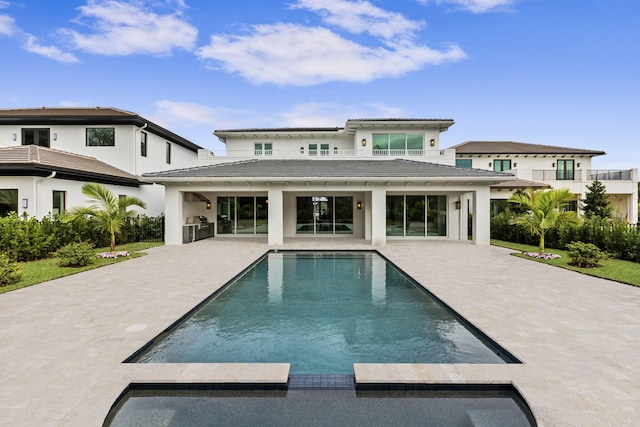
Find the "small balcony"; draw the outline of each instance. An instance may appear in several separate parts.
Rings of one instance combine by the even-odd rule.
[[[532,170],[532,181],[542,181],[540,182],[551,181],[592,181],[596,180],[603,181],[633,181],[633,170],[561,170],[553,169],[551,170]]]

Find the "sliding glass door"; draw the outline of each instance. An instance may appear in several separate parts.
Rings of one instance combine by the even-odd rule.
[[[388,195],[386,198],[386,236],[393,236],[411,237],[415,236],[447,236],[447,196],[443,195]]]
[[[261,196],[228,196],[217,198],[217,234],[239,234],[243,235],[264,234],[268,234],[268,198]]]
[[[296,198],[296,235],[324,235],[347,234],[353,234],[353,197],[349,196],[301,196]]]

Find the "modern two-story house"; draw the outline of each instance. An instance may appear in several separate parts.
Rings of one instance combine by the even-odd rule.
[[[266,235],[269,245],[281,245],[285,239],[300,237],[356,238],[381,246],[389,239],[429,239],[470,240],[477,244],[489,244],[490,186],[515,179],[510,172],[456,167],[455,150],[441,149],[440,135],[455,123],[449,119],[364,119],[347,121],[344,127],[326,128],[284,128],[215,130],[214,134],[226,145],[226,156],[216,156],[208,150],[199,150],[199,167],[142,174],[146,181],[165,186],[166,243],[179,244],[193,240],[196,234],[191,230],[200,223],[214,223],[217,235],[242,236]]]
[[[84,182],[96,182],[106,185],[115,194],[136,196],[146,202],[148,208],[143,212],[151,217],[164,212],[164,187],[141,181],[140,176],[147,172],[181,168],[197,165],[197,152],[201,147],[134,113],[113,108],[53,108],[7,109],[0,110],[0,215],[10,211],[40,218],[46,215],[59,213],[71,207],[84,205],[86,197],[80,192]]]
[[[638,221],[638,170],[598,170],[592,168],[592,157],[606,155],[604,151],[552,146],[508,141],[469,141],[451,147],[456,152],[456,165],[463,167],[482,169],[500,172],[510,171],[518,178],[514,181],[498,183],[491,186],[490,196],[493,215],[497,213],[505,204],[514,191],[528,187],[541,188],[568,188],[576,198],[565,207],[580,213],[581,200],[585,198],[589,186],[597,179],[605,185],[609,200],[613,206],[616,217],[635,225]]]

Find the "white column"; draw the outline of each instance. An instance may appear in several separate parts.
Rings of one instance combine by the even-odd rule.
[[[480,245],[486,245],[490,244],[490,190],[489,185],[485,187],[478,187],[475,193],[473,219],[473,227],[474,243]]]
[[[268,245],[281,245],[284,243],[283,238],[284,227],[283,226],[284,221],[283,200],[283,193],[281,189],[275,189],[271,188],[268,192],[269,207],[268,208]]]
[[[184,222],[183,219],[183,193],[178,188],[170,186],[165,186],[165,244],[170,245],[177,245],[182,244],[182,226]]]
[[[386,191],[383,189],[376,189],[372,189],[371,196],[371,241],[373,246],[384,246],[386,243]]]

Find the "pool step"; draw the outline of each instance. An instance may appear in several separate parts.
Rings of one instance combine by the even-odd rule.
[[[288,376],[288,389],[355,389],[355,375],[344,375],[322,374],[293,374]]]

